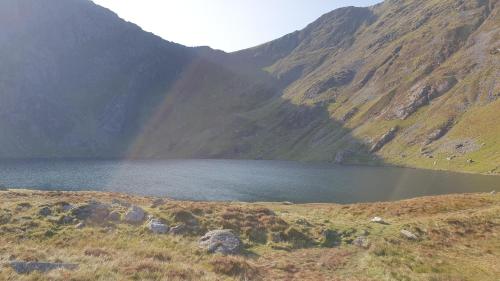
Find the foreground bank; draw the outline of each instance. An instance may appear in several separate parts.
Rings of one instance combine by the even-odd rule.
[[[257,203],[186,202],[150,197],[138,197],[124,194],[89,192],[50,192],[19,190],[0,191],[0,280],[264,280],[496,280],[500,273],[498,262],[500,258],[500,195],[490,193],[427,197],[396,202],[344,205],[327,204]]]

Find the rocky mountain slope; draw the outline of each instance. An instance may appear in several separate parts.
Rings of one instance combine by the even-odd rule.
[[[296,105],[320,108],[334,122],[340,123],[351,139],[359,140],[351,144],[340,137],[326,138],[334,132],[325,133],[321,126],[308,134],[310,140],[299,150],[308,152],[302,158],[329,160],[336,153],[325,153],[324,143],[338,153],[337,161],[353,162],[359,141],[382,162],[394,164],[431,168],[497,172],[500,164],[500,113],[500,13],[499,1],[409,1],[390,0],[370,8],[343,8],[325,15],[304,29],[263,45],[236,53],[236,55],[254,60],[256,65],[265,69],[285,85],[283,98]]]
[[[370,8],[343,8],[324,15],[304,29],[257,47],[230,54],[205,48],[189,48],[162,40],[87,0],[51,0],[48,6],[33,0],[0,2],[0,74],[1,115],[0,158],[50,157],[213,158],[286,159],[399,165],[478,172],[500,173],[500,100],[500,5],[497,0],[432,1],[390,0]]]

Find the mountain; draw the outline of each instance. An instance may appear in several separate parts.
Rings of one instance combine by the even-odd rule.
[[[257,47],[237,52],[236,56],[254,60],[255,65],[264,69],[284,84],[283,98],[294,105],[320,107],[333,122],[339,122],[352,138],[359,140],[383,163],[418,167],[487,172],[500,170],[500,66],[500,28],[499,1],[414,1],[389,0],[369,8],[344,7],[325,15],[304,29]],[[330,138],[326,146],[332,148],[339,144],[337,161],[353,162],[357,157],[351,155],[359,149],[340,138]],[[330,160],[333,154],[320,145],[317,152],[311,140],[300,148],[315,160]],[[312,139],[322,135],[322,127],[308,135]]]
[[[35,0],[6,0],[0,2],[0,117],[0,158],[103,157],[148,157],[163,156],[164,147],[173,147],[169,136],[151,140],[146,137],[149,128],[156,130],[154,123],[156,116],[162,117],[166,109],[173,117],[167,121],[172,132],[185,125],[182,120],[173,121],[177,110],[183,114],[180,119],[187,118],[194,122],[177,134],[175,140],[182,143],[183,138],[191,134],[191,129],[200,134],[211,126],[220,127],[227,122],[233,122],[235,117],[221,114],[225,110],[237,110],[242,113],[251,105],[246,96],[252,96],[251,102],[257,103],[274,92],[259,90],[259,84],[267,75],[262,71],[252,68],[244,72],[245,80],[252,79],[252,83],[240,82],[243,71],[228,70],[226,66],[212,62],[221,53],[208,49],[194,49],[168,42],[121,19],[115,14],[87,0],[51,0],[42,2]],[[199,114],[207,114],[213,109],[223,120],[197,114],[198,108],[194,107],[197,90],[207,97],[221,92],[226,97],[224,105],[218,103],[216,108],[200,108]],[[141,150],[139,140],[154,150],[154,156]],[[176,100],[175,109],[169,108],[169,100]],[[187,151],[193,150],[193,156],[200,152],[186,145]],[[183,106],[183,100],[192,100],[189,105]],[[215,130],[207,135],[218,134]]]
[[[33,0],[5,0],[0,3],[0,130],[0,158],[57,157],[147,158],[228,158],[333,161],[341,163],[383,164],[477,172],[500,172],[500,25],[499,0],[389,0],[369,8],[346,7],[327,13],[303,29],[262,45],[230,54],[204,47],[190,48],[163,40],[87,0],[51,0],[43,3]]]

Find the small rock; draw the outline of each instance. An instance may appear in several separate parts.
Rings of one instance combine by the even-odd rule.
[[[38,212],[39,215],[42,216],[46,217],[52,214],[52,210],[49,207],[45,206],[46,207],[42,207]]]
[[[401,230],[400,233],[408,239],[412,240],[416,240],[419,238],[416,235],[409,231],[405,230]]]
[[[360,236],[358,237],[352,241],[352,244],[359,247],[366,249],[369,248],[370,244],[370,243],[367,237],[365,236]]]
[[[34,271],[47,272],[52,270],[59,269],[75,270],[78,268],[78,264],[60,263],[38,262],[11,261],[9,264],[18,274],[25,274],[30,273]]]
[[[490,192],[490,195],[495,195],[496,193],[496,191],[494,190]]]
[[[475,162],[471,159],[468,159],[467,162],[469,164],[471,164]]]
[[[148,225],[148,227],[153,233],[158,234],[164,234],[168,232],[169,231],[169,227],[165,224],[160,221],[161,220],[155,219],[151,219]]]
[[[282,202],[283,205],[294,205],[294,203],[287,201]]]
[[[208,232],[204,236],[200,238],[199,242],[199,246],[205,249],[210,253],[220,253],[226,255],[236,254],[240,253],[241,249],[241,242],[239,238],[229,229],[223,230],[216,230]]]
[[[137,206],[132,206],[125,215],[125,216],[124,220],[129,223],[138,223],[142,222],[145,218],[146,215],[144,210],[141,208]]]
[[[384,221],[381,217],[375,217],[371,219],[371,222],[382,224],[388,224],[388,223]]]
[[[83,222],[79,222],[75,227],[75,228],[80,229],[84,228],[85,227],[85,223]]]

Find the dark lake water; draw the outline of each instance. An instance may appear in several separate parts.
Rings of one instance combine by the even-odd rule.
[[[68,160],[46,161],[18,161],[0,162],[0,186],[12,188],[26,188],[50,190],[89,190],[123,192],[145,195],[164,196],[178,199],[199,200],[275,201],[308,202],[333,202],[340,203],[386,201],[422,196],[452,193],[500,191],[500,177],[386,167],[337,166],[332,164],[318,164],[276,161],[220,160],[179,160],[157,161],[84,161]]]

